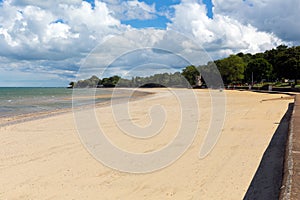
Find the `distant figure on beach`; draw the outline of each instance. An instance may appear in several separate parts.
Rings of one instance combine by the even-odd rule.
[[[196,76],[195,86],[198,87],[202,86],[201,75],[201,74],[198,76]]]

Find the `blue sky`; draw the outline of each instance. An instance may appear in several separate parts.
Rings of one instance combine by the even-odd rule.
[[[67,0],[54,0],[50,1],[38,0],[0,0],[0,86],[64,86],[70,81],[75,80],[81,66],[91,51],[108,38],[122,34],[130,40],[134,36],[127,33],[133,30],[138,30],[152,33],[152,38],[147,45],[152,45],[156,43],[163,43],[159,36],[168,30],[173,30],[190,38],[205,50],[212,59],[219,59],[238,52],[251,53],[262,52],[277,46],[283,43],[289,45],[300,45],[300,25],[297,21],[300,17],[300,0],[267,0],[263,1],[257,0],[163,0],[159,1],[149,0]],[[116,70],[111,70],[112,75],[124,70],[121,67]],[[140,39],[137,34],[134,39]]]
[[[155,19],[147,20],[126,20],[122,21],[122,23],[131,25],[133,27],[138,28],[151,27],[163,29],[166,28],[167,24],[171,21],[165,16],[163,16],[159,14],[158,14],[153,18]],[[178,0],[167,0],[161,1],[147,0],[143,2],[145,2],[150,5],[155,4],[155,7],[157,11],[161,12],[167,10],[169,10],[171,13],[172,11],[171,5],[172,6],[177,4],[181,2]]]
[[[157,14],[154,19],[148,20],[136,20],[138,19],[132,20],[126,20],[122,21],[122,23],[131,25],[132,27],[139,28],[143,28],[152,27],[157,28],[164,29],[167,27],[167,23],[170,23],[170,21],[167,17],[160,14]],[[154,4],[157,11],[162,12],[167,10],[173,14],[174,10],[173,11],[172,6],[180,4],[180,0],[164,0],[160,1],[148,0],[143,1],[151,5]],[[207,13],[206,13],[209,18],[213,18],[212,7],[213,6],[211,0],[204,0],[202,1],[207,7]],[[92,2],[94,1],[90,1],[88,2]]]
[[[163,0],[159,1],[155,0],[144,0],[143,2],[147,3],[147,4],[151,5],[155,4],[155,9],[160,13],[157,13],[153,19],[144,20],[136,19],[126,20],[122,20],[122,24],[127,24],[133,27],[138,28],[147,28],[152,27],[160,29],[164,29],[167,27],[167,23],[170,23],[170,21],[167,17],[162,14],[163,12],[168,11],[172,14],[174,14],[174,9],[173,11],[172,6],[180,4],[180,0]],[[206,13],[209,18],[213,18],[213,14],[212,9],[213,5],[211,0],[202,0],[202,4],[203,2],[205,4],[207,9],[207,13]],[[83,1],[89,2],[92,6],[93,8],[95,5],[95,1],[93,0],[85,0]]]

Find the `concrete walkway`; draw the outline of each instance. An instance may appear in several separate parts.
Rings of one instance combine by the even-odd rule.
[[[289,136],[286,148],[285,164],[284,169],[284,173],[281,191],[280,199],[285,200],[300,200],[300,95],[296,95],[292,117],[290,123]]]

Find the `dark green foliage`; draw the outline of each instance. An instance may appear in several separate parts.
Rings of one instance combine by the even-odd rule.
[[[97,87],[98,84],[100,79],[96,76],[94,74],[91,78],[84,80],[79,80],[76,84],[75,82],[75,87],[79,88],[92,87]]]
[[[236,55],[232,55],[227,58],[221,60],[215,61],[216,64],[222,76],[224,82],[228,83],[237,82],[242,82],[244,78],[244,73],[246,64],[245,63],[242,58]]]
[[[207,65],[202,65],[197,68],[201,74],[201,80],[203,84],[207,87],[212,88],[219,88],[223,86],[222,77],[220,77],[220,73],[216,65],[216,62],[208,62]]]
[[[276,60],[276,66],[275,68],[277,73],[277,77],[281,78],[296,79],[296,80],[299,79],[300,71],[300,47],[282,48],[281,46],[280,50],[277,55]]]
[[[107,78],[103,78],[100,85],[99,86],[103,85],[101,86],[106,87],[115,87],[118,83],[121,77],[114,75],[116,76],[114,76]]]
[[[139,87],[148,87],[152,86],[159,87],[188,87],[189,84],[184,77],[185,76],[182,76],[180,72],[176,72],[172,74],[167,73],[159,74],[152,75],[148,77],[132,77],[131,80],[127,79],[121,78],[118,76],[114,76],[107,78],[103,78],[102,80],[98,78],[96,80],[95,76],[91,77],[90,79],[82,80],[79,81],[75,84],[77,88],[78,87],[82,88],[87,87]],[[91,84],[98,80],[97,84]]]
[[[192,65],[191,66],[187,66],[184,70],[183,68],[182,74],[189,83],[191,86],[195,85],[196,81],[196,76],[199,76],[200,74],[196,67]]]
[[[76,83],[72,81],[71,83],[70,81],[68,88],[74,88]]]
[[[289,47],[284,45],[280,45],[276,49],[268,50],[263,53],[249,54],[239,53],[235,55],[230,55],[229,57],[212,62],[208,62],[207,64],[196,67],[192,65],[183,69],[182,72],[156,74],[146,77],[132,77],[131,80],[121,78],[118,76],[114,76],[107,78],[103,78],[102,80],[95,76],[85,80],[81,80],[76,83],[71,82],[69,86],[82,87],[140,87],[144,85],[150,86],[181,87],[190,87],[195,85],[196,78],[201,72],[202,78],[202,82],[206,82],[209,87],[218,87],[223,84],[220,82],[220,74],[225,84],[238,83],[250,83],[252,80],[252,74],[255,82],[261,82],[262,80],[271,81],[279,81],[283,79],[291,79],[297,81],[300,77],[300,46],[296,47]]]
[[[233,56],[226,58],[221,60],[215,61],[219,69],[223,79],[225,83],[242,82],[249,82],[248,83],[252,81],[252,72],[253,74],[253,78],[255,82],[261,82],[262,80],[271,81],[278,81],[284,79],[292,79],[296,80],[299,79],[300,73],[300,47],[289,47],[284,45],[280,45],[275,49],[269,50],[262,53],[257,53],[253,55],[249,54],[238,53],[236,56],[240,57],[243,61],[244,64],[237,60],[235,60],[236,64],[234,65],[229,64],[228,59]],[[243,65],[245,67],[244,74],[241,74]]]
[[[252,80],[252,75],[253,73],[254,81],[259,82],[260,82],[263,80],[265,80],[270,81],[270,80],[272,77],[273,68],[271,64],[265,59],[261,57],[260,57],[252,59],[248,64],[245,73],[246,80],[247,82],[251,82]]]

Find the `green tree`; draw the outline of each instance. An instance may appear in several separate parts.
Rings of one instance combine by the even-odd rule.
[[[223,87],[223,81],[218,68],[217,67],[217,63],[221,64],[220,60],[213,62],[209,61],[206,65],[202,65],[198,66],[198,68],[201,74],[201,78],[202,84],[203,84],[210,88],[218,88]]]
[[[285,48],[281,47],[276,58],[276,68],[277,76],[281,78],[295,79],[297,81],[298,78],[299,80],[300,72],[300,48],[298,47]]]
[[[192,65],[191,66],[187,66],[184,70],[183,68],[182,74],[192,87],[193,86],[194,86],[196,82],[196,76],[199,76],[200,74],[196,67]]]
[[[243,53],[238,53],[237,56],[238,56],[243,59],[243,60],[246,66],[248,64],[252,58],[253,54],[252,56],[250,53],[245,54]]]
[[[186,79],[184,78],[180,72],[175,72],[175,73],[170,75],[170,81],[168,86],[171,87],[186,87],[187,83]]]
[[[98,83],[100,80],[97,76],[94,75],[88,79],[88,86],[91,87],[97,87]]]
[[[245,73],[246,79],[249,83],[252,79],[252,75],[253,73],[254,80],[259,82],[265,79],[269,81],[270,78],[272,78],[273,67],[272,66],[266,59],[259,57],[258,58],[252,59],[248,64]]]
[[[70,81],[68,88],[74,88],[76,83],[72,81],[71,83]]]
[[[117,86],[120,87],[133,87],[132,82],[131,80],[121,78],[118,82]]]
[[[244,77],[245,63],[242,58],[236,55],[232,55],[224,59],[216,61],[215,62],[220,72],[224,82],[228,83],[239,82],[243,81]]]
[[[120,79],[120,77],[115,75],[116,76],[114,76],[107,78],[103,78],[101,82],[101,84],[105,87],[113,87],[117,86],[118,83]]]

